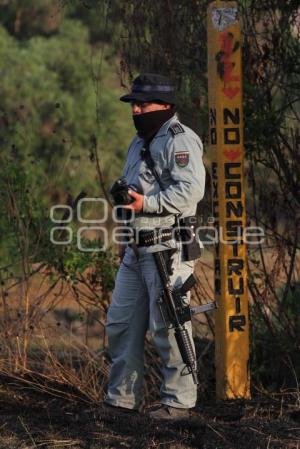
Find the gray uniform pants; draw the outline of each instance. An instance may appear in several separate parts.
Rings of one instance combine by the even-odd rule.
[[[180,375],[185,367],[182,361],[175,338],[173,329],[166,329],[157,306],[157,300],[161,292],[162,286],[152,253],[146,253],[144,248],[139,248],[139,261],[136,257],[132,249],[128,247],[116,278],[116,282],[111,305],[108,311],[106,330],[112,362],[107,395],[105,401],[110,404],[131,409],[138,409],[141,400],[144,371],[144,341],[147,330],[149,330],[158,353],[161,358],[163,366],[162,368],[163,382],[161,386],[161,403],[180,408],[191,408],[195,406],[197,390],[191,375]],[[182,262],[180,250],[173,257],[173,264],[174,272],[171,279],[173,285],[181,285],[193,270],[193,262]],[[191,322],[185,324],[192,338]]]

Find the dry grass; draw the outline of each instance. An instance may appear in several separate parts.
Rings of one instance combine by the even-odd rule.
[[[202,382],[199,388],[200,399],[204,400],[195,413],[192,421],[175,426],[152,425],[144,416],[134,418],[132,422],[102,411],[100,406],[108,375],[109,363],[106,352],[106,342],[104,330],[106,302],[102,303],[99,289],[83,282],[75,288],[66,280],[55,280],[51,273],[42,270],[37,272],[24,287],[19,282],[2,292],[0,344],[1,348],[0,375],[2,385],[0,399],[2,410],[0,417],[0,449],[53,448],[72,448],[110,449],[127,447],[131,449],[182,448],[204,447],[208,449],[254,448],[300,448],[299,399],[299,389],[271,394],[264,390],[254,392],[255,399],[246,403],[237,402],[228,404],[214,402],[214,386],[212,382],[214,371],[212,354],[214,326],[212,315],[206,313],[197,318],[194,328],[199,339],[197,348],[202,372]],[[193,305],[213,300],[213,256],[209,251],[196,265],[197,285],[192,294]],[[145,385],[145,405],[158,398],[160,381],[159,362],[148,344],[146,352],[148,373]],[[285,282],[285,261],[280,255],[270,252],[263,257],[271,278],[275,281],[278,288]],[[261,295],[271,302],[269,291],[262,286],[257,285]],[[251,259],[252,270],[261,270],[254,264],[255,253]]]
[[[238,401],[216,402],[212,399],[200,402],[194,411],[190,420],[183,420],[177,423],[169,423],[151,422],[146,415],[122,415],[103,409],[100,404],[88,404],[80,398],[54,397],[43,391],[39,391],[24,383],[24,379],[0,376],[1,393],[0,400],[0,448],[12,449],[41,448],[102,449],[115,449],[128,448],[132,449],[181,448],[190,449],[194,448],[217,449],[267,449],[296,449],[300,444],[300,410],[295,405],[293,394],[289,392],[281,392],[275,395],[266,395],[262,391],[250,401]]]

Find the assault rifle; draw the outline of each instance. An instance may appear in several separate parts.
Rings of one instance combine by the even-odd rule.
[[[162,294],[158,301],[158,305],[166,327],[169,327],[168,322],[174,328],[176,341],[183,361],[187,368],[188,374],[192,375],[194,383],[198,385],[197,366],[196,357],[192,343],[184,322],[190,321],[192,315],[205,312],[217,308],[215,301],[190,309],[189,305],[185,305],[182,298],[196,283],[196,281],[192,273],[180,288],[173,288],[170,279],[170,258],[169,251],[161,251],[153,253],[157,268],[161,278],[163,286]]]

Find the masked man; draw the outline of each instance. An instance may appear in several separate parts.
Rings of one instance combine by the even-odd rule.
[[[154,419],[179,419],[188,417],[189,411],[196,403],[197,389],[190,374],[184,375],[185,367],[176,342],[173,329],[165,324],[158,307],[158,301],[162,291],[162,282],[152,254],[157,251],[171,251],[172,274],[171,281],[174,287],[181,286],[193,271],[194,259],[200,256],[197,250],[194,256],[187,255],[179,238],[175,238],[172,230],[177,222],[185,223],[195,216],[197,204],[204,196],[205,172],[202,160],[202,144],[200,138],[189,128],[180,123],[175,113],[174,87],[166,76],[145,73],[138,76],[133,82],[131,93],[121,97],[121,101],[131,103],[133,119],[137,133],[129,147],[123,174],[129,186],[135,186],[128,191],[133,201],[126,207],[135,214],[130,223],[135,241],[131,244],[125,245],[124,255],[117,276],[111,305],[108,312],[106,329],[112,363],[105,403],[120,410],[129,411],[138,410],[142,397],[144,370],[144,341],[148,330],[162,362],[161,402],[148,413]],[[164,230],[159,241],[153,239],[153,230]],[[185,323],[192,341],[191,321]],[[184,300],[189,304],[189,293]]]

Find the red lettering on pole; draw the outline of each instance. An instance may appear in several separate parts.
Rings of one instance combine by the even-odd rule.
[[[229,32],[225,32],[220,35],[221,46],[221,50],[217,53],[216,57],[217,65],[217,70],[220,77],[224,82],[224,86],[222,90],[227,97],[231,99],[235,97],[240,91],[240,85],[236,86],[237,85],[232,86],[232,83],[240,83],[240,77],[233,74],[235,64],[232,60],[232,56],[234,52],[238,50],[239,46],[240,45],[238,41],[234,42],[234,38],[233,34]]]
[[[226,88],[224,84],[224,88],[222,90],[225,95],[230,99],[234,98],[239,92],[241,90],[237,87],[233,88],[227,87]]]

